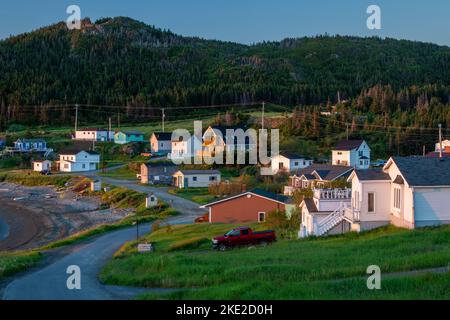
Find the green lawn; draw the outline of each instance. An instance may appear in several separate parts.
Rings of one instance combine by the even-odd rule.
[[[168,233],[162,230],[147,239],[155,244],[157,249],[155,253],[142,255],[135,253],[132,245],[128,246],[107,265],[101,274],[101,278],[105,283],[153,287],[184,288],[183,290],[167,295],[148,295],[143,298],[202,299],[332,299],[374,299],[433,298],[450,299],[449,273],[428,275],[408,276],[400,276],[382,280],[382,290],[368,290],[366,286],[366,270],[369,265],[379,265],[383,274],[394,272],[447,266],[450,261],[450,226],[423,229],[412,231],[395,228],[391,226],[360,234],[350,234],[322,239],[282,240],[266,248],[236,249],[223,253],[210,250],[206,239],[221,234],[231,226],[207,225],[183,226],[175,228]]]
[[[170,190],[169,188],[169,193],[197,203],[201,205],[203,205],[212,201],[217,198],[214,196],[209,194],[208,188],[191,188],[183,189],[175,188],[171,188]]]

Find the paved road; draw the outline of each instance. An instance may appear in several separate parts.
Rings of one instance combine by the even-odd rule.
[[[104,234],[88,243],[75,246],[70,253],[53,263],[40,270],[26,274],[10,283],[4,291],[3,299],[10,300],[96,300],[129,299],[141,293],[153,291],[149,289],[112,286],[105,286],[100,283],[97,277],[102,268],[123,243],[132,240],[136,237],[136,228],[128,228]],[[168,203],[179,212],[180,216],[170,218],[165,221],[172,224],[193,223],[195,219],[204,213],[196,203],[187,200],[167,193],[167,188],[158,188],[140,185],[135,181],[121,180],[104,177],[99,177],[103,182],[124,187],[140,192],[152,192],[162,200]],[[81,290],[68,290],[66,283],[68,276],[66,269],[72,265],[78,265],[81,270]],[[149,232],[151,224],[140,225],[140,233]],[[92,173],[85,176],[97,177],[97,173]],[[165,289],[153,289],[159,291]]]
[[[113,286],[105,286],[100,283],[97,276],[103,267],[124,242],[132,240],[136,237],[136,228],[128,228],[105,234],[86,244],[82,244],[75,246],[71,252],[62,258],[38,271],[26,274],[24,276],[13,281],[5,288],[4,292],[3,299],[8,300],[95,300],[128,299],[132,298],[138,294],[153,291],[160,291],[165,289],[134,288]],[[76,265],[80,267],[81,273],[81,290],[68,290],[66,283],[69,276],[66,272],[67,268],[72,265]],[[175,217],[166,221],[173,224],[186,223],[193,223],[189,217]],[[140,233],[149,232],[150,228],[150,224],[140,225]]]

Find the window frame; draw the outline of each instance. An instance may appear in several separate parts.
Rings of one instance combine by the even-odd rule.
[[[368,192],[367,195],[367,201],[368,199],[367,206],[367,212],[370,214],[375,214],[376,210],[375,205],[375,201],[376,197],[375,192]],[[372,194],[372,209],[371,211],[370,201],[370,197]]]

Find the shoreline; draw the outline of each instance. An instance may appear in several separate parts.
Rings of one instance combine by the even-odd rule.
[[[19,250],[34,249],[67,237],[73,234],[102,224],[113,223],[125,217],[130,212],[124,209],[109,209],[99,210],[101,202],[98,197],[80,197],[70,189],[58,192],[55,188],[46,186],[30,187],[8,183],[0,183],[0,232],[0,251],[10,252]]]

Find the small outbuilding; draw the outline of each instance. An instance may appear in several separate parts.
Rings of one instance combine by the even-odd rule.
[[[51,166],[52,162],[49,160],[38,160],[33,162],[33,171],[38,172],[42,172],[46,171],[47,172],[51,171]]]
[[[196,188],[207,187],[212,184],[220,182],[221,178],[220,171],[216,170],[181,170],[173,174],[173,185],[178,188]]]

